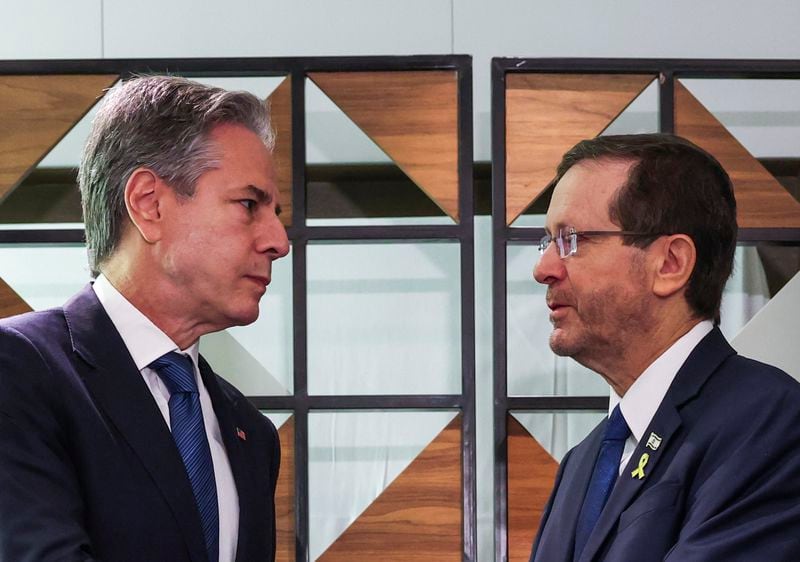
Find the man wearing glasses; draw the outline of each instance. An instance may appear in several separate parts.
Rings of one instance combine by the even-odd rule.
[[[779,369],[738,356],[718,329],[722,292],[732,269],[737,234],[736,205],[729,177],[713,157],[684,139],[668,135],[604,136],[582,142],[569,150],[558,167],[534,278],[548,287],[546,296],[553,328],[549,344],[556,354],[570,357],[601,375],[612,386],[608,418],[564,457],[533,548],[531,561],[707,561],[800,560],[800,385]]]

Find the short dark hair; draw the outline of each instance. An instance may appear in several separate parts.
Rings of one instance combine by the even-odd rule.
[[[271,151],[274,144],[274,134],[270,124],[268,108],[264,101],[247,92],[232,92],[173,76],[138,76],[110,89],[103,99],[84,149],[78,176],[90,265],[93,275],[98,275],[100,266],[115,252],[122,235],[126,217],[124,190],[129,177],[139,167],[151,168],[179,195],[192,197],[197,180],[202,174],[218,166],[219,153],[209,136],[215,126],[229,123],[242,125],[260,137]]]
[[[627,181],[609,204],[609,218],[624,230],[655,234],[652,238],[626,238],[624,243],[646,248],[661,233],[689,235],[694,242],[697,252],[697,261],[688,283],[686,299],[693,311],[701,318],[712,318],[718,322],[723,289],[732,271],[737,237],[736,206],[731,180],[718,161],[707,152],[686,139],[671,134],[639,134],[602,136],[580,142],[564,155],[551,186],[555,185],[572,166],[584,160],[615,159],[634,162]]]

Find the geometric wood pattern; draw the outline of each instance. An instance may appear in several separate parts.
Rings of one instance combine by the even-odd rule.
[[[545,506],[551,493],[558,468],[558,463],[530,434],[515,418],[509,415],[507,419],[508,483],[508,542],[509,562],[528,562],[535,535]]]
[[[31,311],[32,309],[11,287],[0,278],[0,318],[4,318],[15,315]]]
[[[267,99],[270,109],[272,127],[276,134],[276,143],[273,154],[274,164],[276,169],[280,203],[282,211],[279,217],[284,226],[290,226],[292,221],[292,120],[291,97],[291,79],[287,76],[270,95]]]
[[[281,446],[281,466],[275,494],[275,504],[277,539],[276,552],[276,562],[294,562],[296,553],[295,542],[295,498],[294,433],[294,417],[289,417],[278,430]]]
[[[318,560],[325,562],[347,562],[360,561],[400,562],[461,561],[462,555],[461,415],[457,415],[442,431],[322,555]]]
[[[115,75],[64,75],[18,76],[0,76],[0,201],[18,185],[35,166],[91,108],[104,93],[104,89],[110,87],[119,77]]]
[[[737,205],[737,217],[739,228],[800,228],[800,205],[745,147],[725,128],[679,80],[675,82],[675,132],[703,148],[718,159],[732,179]]]
[[[574,74],[508,73],[506,79],[506,221],[509,226],[540,196],[555,175],[556,168],[564,153],[579,141],[599,135],[654,79],[653,75],[599,74],[578,75]]]
[[[397,71],[393,72],[309,72],[308,77],[376,144],[397,164],[399,168],[447,214],[458,223],[458,174],[457,71]]]

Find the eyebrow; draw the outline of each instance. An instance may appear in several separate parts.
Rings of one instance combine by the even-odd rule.
[[[251,184],[244,187],[245,190],[249,193],[257,200],[259,204],[268,204],[272,203],[273,199],[272,195],[268,191]],[[280,215],[282,211],[280,204],[275,204],[275,211],[276,215]]]

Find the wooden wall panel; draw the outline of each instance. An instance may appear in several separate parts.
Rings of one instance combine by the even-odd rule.
[[[700,146],[716,157],[729,174],[733,183],[737,202],[737,217],[739,226],[745,228],[800,228],[800,205],[745,147],[697,100],[679,80],[675,83],[675,132]]]
[[[533,542],[543,511],[551,492],[559,464],[530,434],[516,419],[509,415],[507,419],[508,483],[508,540],[509,562],[528,562]]]
[[[310,73],[309,78],[346,114],[447,214],[458,222],[458,178],[457,73],[453,71],[398,71],[394,72],[324,72]]]
[[[455,418],[325,552],[319,559],[324,562],[400,562],[461,561],[462,557],[461,419],[460,415]]]
[[[31,311],[31,307],[0,277],[0,318],[3,318]]]
[[[281,445],[281,466],[276,490],[275,503],[277,533],[276,562],[294,562],[296,550],[295,545],[295,468],[294,455],[295,441],[294,418],[290,417],[279,429],[279,434]]]
[[[103,94],[103,89],[111,86],[119,77],[114,75],[46,75],[42,76],[0,76],[0,201],[18,185],[30,171],[90,109]]]
[[[282,212],[280,218],[284,226],[290,226],[292,222],[292,119],[291,92],[291,80],[288,76],[272,93],[268,98],[271,110],[272,125],[276,133],[276,146],[273,154],[276,167]]]
[[[555,174],[555,170],[565,152],[581,140],[597,136],[645,89],[655,77],[650,75],[605,75],[601,74],[577,75],[529,73],[507,74],[506,81],[506,219],[509,225],[542,194]]]

